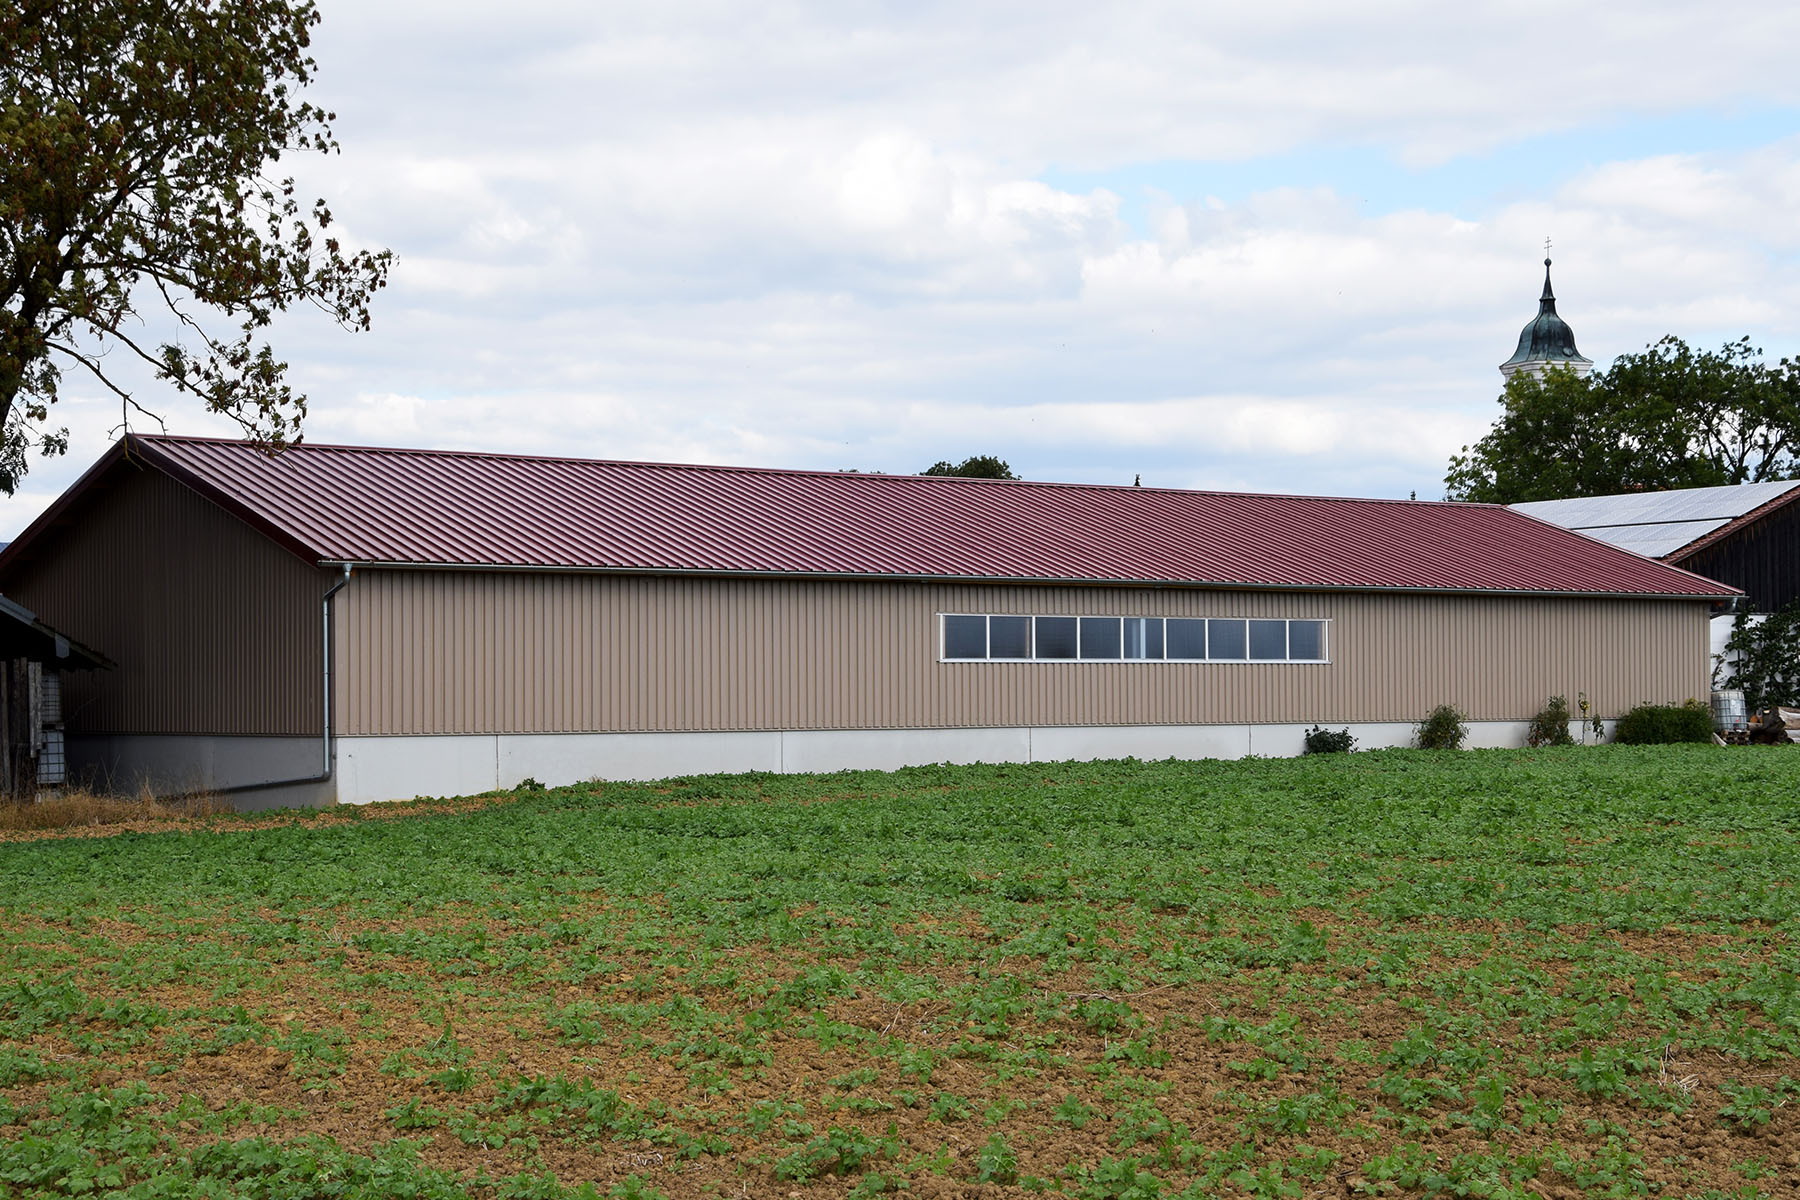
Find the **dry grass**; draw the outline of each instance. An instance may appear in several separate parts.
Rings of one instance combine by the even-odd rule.
[[[0,831],[29,831],[173,821],[232,812],[231,806],[219,798],[207,793],[164,799],[153,796],[147,789],[134,796],[102,794],[78,789],[47,796],[35,802],[0,803]]]

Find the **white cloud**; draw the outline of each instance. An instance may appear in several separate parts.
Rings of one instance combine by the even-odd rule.
[[[348,336],[307,315],[282,323],[276,344],[311,397],[310,439],[783,465],[914,470],[940,458],[996,452],[1034,476],[1326,492],[1436,495],[1447,456],[1487,426],[1501,362],[1535,305],[1535,244],[1556,234],[1558,291],[1585,353],[1602,360],[1673,331],[1706,340],[1746,331],[1783,353],[1800,337],[1800,286],[1792,282],[1800,140],[1693,155],[1608,147],[1609,122],[1800,103],[1786,51],[1800,33],[1800,11],[1770,5],[1446,6],[1436,4],[741,6],[326,4],[317,98],[338,110],[343,157],[300,162],[305,188],[329,197],[349,239],[396,248],[401,260],[368,335]],[[1571,128],[1593,131],[1592,165],[1564,177],[1505,178],[1479,212],[1409,201],[1371,212],[1355,180],[1239,191],[1205,184],[1207,162],[1360,147],[1380,161],[1435,163]],[[41,468],[2,518],[14,531],[100,450],[112,406],[70,374],[63,416],[79,436],[72,460]],[[1135,195],[1051,186],[1051,170],[1161,163],[1193,167],[1128,221]],[[229,432],[229,426],[145,385],[145,395],[181,431]]]

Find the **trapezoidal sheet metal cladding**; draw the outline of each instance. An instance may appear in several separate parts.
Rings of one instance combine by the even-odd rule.
[[[156,471],[125,468],[107,487],[89,494],[79,518],[65,523],[29,555],[9,556],[0,586],[116,662],[115,670],[73,672],[65,679],[68,730],[77,734],[319,735],[321,727],[319,596],[333,575],[273,543],[201,495]]]
[[[1286,588],[1437,590],[1681,596],[1730,594],[1731,589],[1497,506],[1224,493],[959,479],[648,464],[301,445],[272,458],[236,441],[134,437],[143,458],[204,492],[291,548],[329,562],[992,580],[1169,583]]]
[[[1437,703],[1454,703],[1481,720],[1527,720],[1551,694],[1586,693],[1606,716],[1646,701],[1672,702],[1707,693],[1709,671],[1704,602],[1214,591],[1210,590],[672,578],[505,572],[363,570],[342,596],[339,651],[345,735],[772,730],[1416,721]],[[1319,620],[1328,622],[1326,662],[946,662],[940,656],[943,613],[1004,613]]]

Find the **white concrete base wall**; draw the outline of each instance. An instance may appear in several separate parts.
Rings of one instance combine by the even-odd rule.
[[[940,729],[836,731],[794,731],[768,735],[780,740],[780,766],[774,769],[787,773],[822,773],[856,769],[894,770],[902,767],[937,763],[1032,762],[1032,736],[1036,731],[1024,728]]]
[[[229,793],[223,797],[240,810],[410,799],[420,796],[464,795],[512,787],[530,777],[550,787],[590,780],[643,781],[677,776],[741,772],[826,773],[850,769],[884,770],[941,763],[1078,761],[1129,757],[1145,760],[1296,756],[1302,752],[1307,725],[1199,725],[691,733],[500,734],[338,738],[333,781]],[[321,765],[319,738],[145,735],[73,736],[68,739],[71,784],[130,794],[147,786],[157,795],[223,789],[315,774]],[[1412,745],[1415,726],[1410,723],[1348,724],[1360,750]],[[1470,722],[1469,748],[1521,746],[1527,722]],[[1608,720],[1602,741],[1611,739],[1614,723]],[[1570,732],[1582,741],[1578,723]]]
[[[549,787],[592,780],[639,781],[688,775],[744,772],[825,773],[849,769],[885,770],[941,763],[1075,761],[1132,757],[1145,760],[1296,756],[1302,752],[1307,725],[1202,725],[1190,726],[1062,727],[693,733],[490,734],[443,736],[344,737],[337,740],[337,800],[346,804],[476,793],[513,787],[529,777]],[[1412,745],[1415,726],[1409,722],[1348,725],[1361,750]],[[1469,748],[1522,746],[1528,722],[1470,722]]]
[[[711,774],[753,771],[779,772],[783,769],[779,734],[737,732],[733,733],[664,733],[505,735],[496,736],[496,786],[512,787],[529,776],[549,785],[592,778],[594,762],[606,763],[611,778],[625,780],[668,778],[672,761],[680,764],[680,774]]]

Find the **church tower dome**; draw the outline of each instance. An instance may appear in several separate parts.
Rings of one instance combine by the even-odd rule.
[[[1546,273],[1538,314],[1521,332],[1517,348],[1511,358],[1498,367],[1507,380],[1520,370],[1540,378],[1547,368],[1554,365],[1571,369],[1578,377],[1585,377],[1592,372],[1593,361],[1580,355],[1576,346],[1572,329],[1557,313],[1550,277],[1551,258],[1544,259]]]

